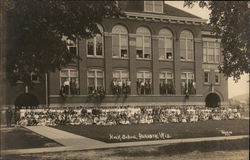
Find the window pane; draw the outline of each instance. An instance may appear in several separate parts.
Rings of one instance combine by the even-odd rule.
[[[159,47],[160,49],[165,48],[165,45],[164,38],[160,38],[159,41]]]
[[[95,86],[94,78],[88,78],[88,87],[91,87]]]
[[[186,73],[181,73],[181,79],[186,79]]]
[[[101,56],[102,54],[102,45],[103,47],[102,41],[102,37],[100,36],[96,36],[96,55]]]
[[[144,46],[147,47],[151,47],[151,38],[149,37],[144,37]]]
[[[193,49],[193,41],[191,40],[187,40],[187,48],[191,50]]]
[[[188,50],[188,55],[187,56],[189,57],[186,57],[190,60],[194,59],[193,58],[193,50]]]
[[[103,87],[103,78],[97,78],[97,87]]]
[[[144,1],[145,5],[145,11],[153,12],[153,1]]]
[[[143,76],[143,72],[138,72],[137,74],[137,78],[145,78]]]
[[[71,70],[70,73],[70,77],[77,77],[77,71],[73,70]]]
[[[165,73],[160,73],[160,79],[165,79]]]
[[[137,36],[136,39],[136,47],[143,47],[143,41],[141,36]]]
[[[68,70],[62,70],[61,73],[61,77],[68,77],[69,75],[68,74]]]
[[[87,47],[88,55],[94,55],[94,44],[93,39],[89,39],[87,42]]]
[[[188,79],[193,79],[193,73],[188,73]]]
[[[166,59],[165,49],[163,48],[164,49],[159,49],[159,58],[162,59]]]
[[[122,72],[122,78],[128,78],[129,76],[128,72]]]
[[[155,5],[155,12],[159,12],[162,13],[163,6],[163,2],[161,1],[154,1]]]
[[[172,79],[173,77],[172,78],[172,73],[167,73],[167,79]]]
[[[115,57],[119,57],[119,35],[113,35],[112,38],[112,46],[113,56]]]
[[[119,79],[120,77],[120,72],[118,71],[113,71],[113,78],[115,78]]]
[[[123,47],[127,47],[128,45],[128,37],[123,35],[119,36],[121,37],[121,46]]]
[[[88,71],[88,77],[95,77],[95,71]]]
[[[151,72],[145,72],[145,79],[151,79],[151,76],[152,78]]]
[[[101,71],[97,71],[97,77],[103,77],[103,72]]]

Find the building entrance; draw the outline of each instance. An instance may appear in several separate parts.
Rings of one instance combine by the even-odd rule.
[[[218,94],[214,93],[209,93],[211,94],[208,94],[205,100],[206,106],[207,107],[216,108],[214,107],[219,107],[220,105],[220,101],[221,103],[220,96],[219,98]]]
[[[16,108],[20,108],[19,109],[23,107],[25,108],[29,107],[32,108],[36,108],[38,106],[39,102],[36,96],[30,93],[24,93],[20,95],[16,98],[16,99],[14,104]]]

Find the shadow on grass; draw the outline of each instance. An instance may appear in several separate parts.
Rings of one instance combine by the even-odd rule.
[[[132,149],[129,151],[120,150],[113,154],[113,156],[117,156],[124,157],[124,156],[129,157],[135,157],[156,156],[161,156],[166,155],[171,156],[179,154],[183,154],[195,151],[204,152],[222,151],[241,150],[248,150],[249,148],[249,138],[246,138],[242,139],[234,140],[214,141],[195,142],[187,143],[172,144],[170,145],[157,147],[156,150],[149,150],[151,151],[143,150],[134,150]]]

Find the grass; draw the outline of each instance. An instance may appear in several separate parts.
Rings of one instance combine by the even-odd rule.
[[[167,145],[162,145],[144,146],[123,148],[105,149],[94,150],[86,151],[75,151],[61,152],[51,153],[33,154],[13,155],[9,155],[4,157],[5,160],[39,160],[43,159],[50,160],[57,160],[61,159],[66,160],[96,160],[94,159],[103,160],[111,159],[114,160],[153,160],[151,159],[160,160],[165,159],[170,160],[174,160],[199,159],[206,160],[211,159],[222,160],[249,159],[249,152],[248,154],[249,147],[249,138],[245,138],[243,139],[231,140],[199,142],[183,143]]]
[[[139,133],[144,134],[156,134],[162,132],[166,134],[170,134],[171,138],[175,139],[182,138],[190,138],[205,137],[224,136],[220,130],[231,131],[233,135],[249,135],[249,120],[234,120],[216,121],[210,120],[208,121],[201,121],[194,123],[179,123],[159,124],[161,123],[153,124],[148,124],[126,125],[104,126],[97,126],[93,125],[85,126],[77,126],[67,125],[55,126],[55,128],[72,133],[90,138],[106,142],[108,143],[121,142],[119,139],[110,139],[110,134],[115,135],[123,135],[121,134],[130,135],[138,135]],[[134,141],[138,140],[132,139],[122,139],[123,142]],[[143,140],[156,140],[153,138],[151,139],[140,139]]]
[[[52,147],[61,146],[61,145],[50,139],[46,138],[24,128],[1,128],[1,150],[18,149],[37,148],[48,147]]]

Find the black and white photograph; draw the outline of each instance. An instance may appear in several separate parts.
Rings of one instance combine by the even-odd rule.
[[[0,160],[249,160],[249,122],[250,58],[250,1],[211,1],[123,0],[116,1],[110,0],[0,0],[0,145]]]

